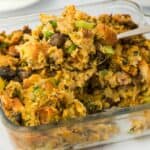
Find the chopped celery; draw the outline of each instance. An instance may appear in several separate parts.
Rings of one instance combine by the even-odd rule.
[[[76,21],[75,24],[76,27],[79,28],[90,29],[94,28],[95,24],[96,23],[90,23],[86,21],[80,20],[81,21]]]
[[[113,46],[108,45],[106,46],[102,46],[102,48],[101,49],[104,54],[113,55],[115,53],[113,48],[111,47]]]
[[[57,26],[57,22],[53,20],[49,21],[49,22],[55,29]]]
[[[42,34],[44,34],[44,37],[47,41],[51,36],[55,33],[53,33],[49,31],[46,31]]]
[[[75,50],[77,46],[74,44],[73,44],[67,48],[66,51],[66,52],[70,54],[71,53]]]

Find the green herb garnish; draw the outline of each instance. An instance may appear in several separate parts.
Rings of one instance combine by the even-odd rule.
[[[38,99],[42,99],[45,95],[45,93],[44,88],[43,90],[40,86],[36,85],[38,86],[34,86],[33,89],[33,97],[31,98],[33,102],[37,101]]]

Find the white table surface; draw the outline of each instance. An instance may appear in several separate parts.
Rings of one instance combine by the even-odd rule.
[[[89,3],[95,1],[101,1],[99,0],[63,0],[40,0],[42,1],[38,3],[33,6],[19,10],[9,12],[1,13],[0,14],[0,18],[5,18],[15,16],[21,16],[27,14],[29,14],[37,12],[41,12],[44,10],[48,10],[54,8],[61,8],[65,6],[67,4],[78,4]],[[110,145],[97,148],[94,150],[150,150],[150,137],[143,137],[145,138],[136,139],[124,142],[123,142],[116,144],[112,144]],[[0,150],[13,150],[13,149],[10,142],[8,138],[7,131],[6,133],[5,129],[1,123],[0,124]],[[150,0],[146,0],[148,1]],[[1,1],[3,0],[0,0]]]

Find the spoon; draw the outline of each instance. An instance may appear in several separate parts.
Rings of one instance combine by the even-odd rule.
[[[150,31],[150,25],[145,25],[147,26],[143,26],[136,28],[138,29],[133,29],[133,30],[118,34],[117,37],[117,39],[121,39],[133,36],[141,34],[149,33]]]

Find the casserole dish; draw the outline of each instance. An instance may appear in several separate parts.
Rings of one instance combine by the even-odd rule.
[[[12,123],[7,119],[2,110],[1,114],[1,118],[4,125],[7,129],[11,137],[14,142],[17,149],[26,150],[34,150],[39,149],[43,150],[56,149],[78,149],[96,146],[102,144],[106,144],[140,136],[147,135],[149,134],[149,128],[150,124],[149,117],[149,103],[144,105],[134,107],[119,109],[115,108],[102,113],[93,114],[86,117],[53,124],[37,126],[33,127],[27,127],[17,126]],[[135,22],[139,25],[144,25],[144,16],[141,8],[137,4],[127,1],[123,1],[117,0],[115,1],[108,1],[86,5],[78,6],[78,8],[93,15],[97,15],[103,13],[125,13],[130,14]],[[38,15],[33,15],[22,17],[9,19],[5,20],[1,20],[0,26],[1,30],[11,31],[19,28],[24,25],[28,25],[33,28],[38,22]],[[53,10],[49,12],[56,15],[61,12],[61,9],[59,10]]]

